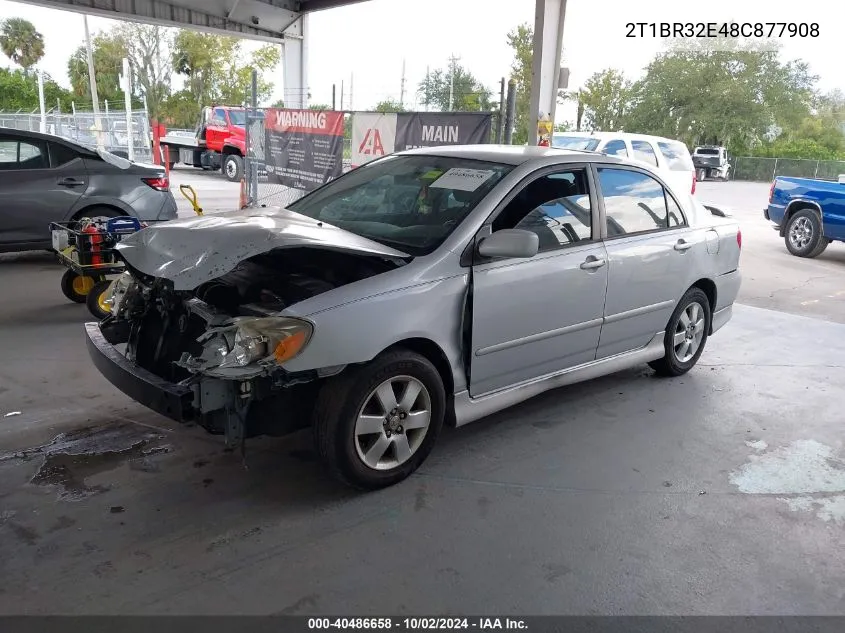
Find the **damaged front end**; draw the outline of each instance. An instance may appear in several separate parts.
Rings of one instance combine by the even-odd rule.
[[[286,307],[335,288],[397,267],[401,262],[384,258],[310,249],[289,249],[266,253],[241,262],[230,271],[191,290],[176,290],[170,280],[145,275],[131,268],[113,283],[110,298],[111,314],[98,324],[89,324],[89,350],[100,371],[123,392],[152,409],[180,422],[195,422],[213,434],[225,434],[228,446],[240,445],[246,437],[261,435],[283,435],[308,425],[322,379],[343,371],[344,365],[305,372],[288,372],[282,365],[302,353],[314,335],[314,324],[307,319],[280,314]]]

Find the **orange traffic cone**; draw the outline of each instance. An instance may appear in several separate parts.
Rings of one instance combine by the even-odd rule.
[[[240,185],[240,191],[239,208],[242,209],[246,208],[248,205],[248,199],[246,183],[245,178],[242,178]]]

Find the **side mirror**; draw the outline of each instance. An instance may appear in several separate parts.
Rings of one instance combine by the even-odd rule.
[[[532,258],[539,252],[539,238],[536,233],[521,229],[504,229],[495,232],[481,240],[478,246],[478,254],[485,257],[498,258]]]

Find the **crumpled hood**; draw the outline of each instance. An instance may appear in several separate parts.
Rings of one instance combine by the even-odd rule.
[[[151,226],[125,238],[116,246],[119,253],[131,266],[145,274],[172,281],[176,290],[191,290],[206,282],[229,272],[240,262],[251,257],[277,248],[308,247],[328,249],[394,258],[406,258],[407,254],[361,236],[278,207],[250,208],[228,213],[174,220]]]

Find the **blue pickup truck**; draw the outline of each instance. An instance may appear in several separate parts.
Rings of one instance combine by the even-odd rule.
[[[839,182],[789,177],[777,177],[771,185],[768,207],[764,211],[765,218],[773,222],[780,235],[784,237],[788,251],[795,256],[812,258],[821,254],[831,241],[845,241],[845,176],[840,176]]]

